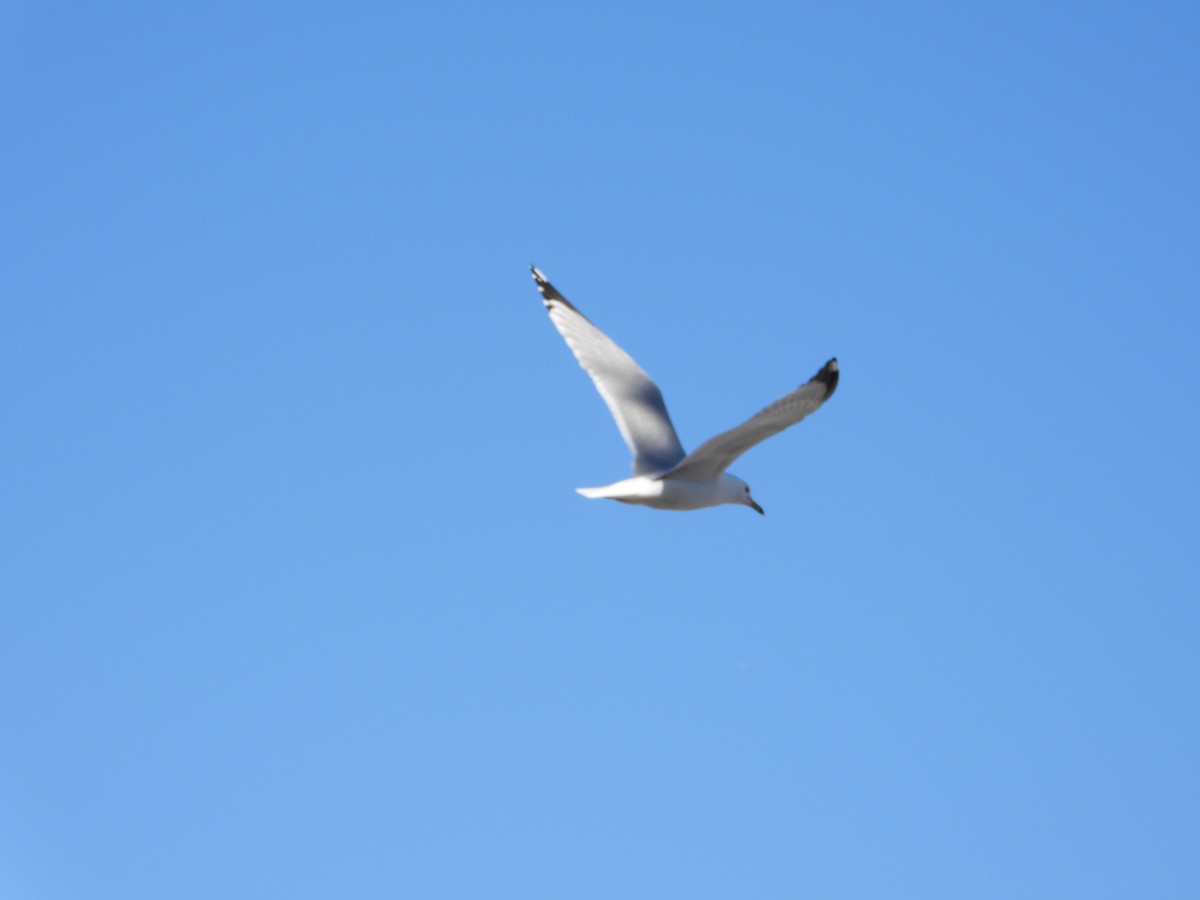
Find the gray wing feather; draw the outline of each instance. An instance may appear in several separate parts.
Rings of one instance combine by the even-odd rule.
[[[797,389],[765,408],[745,422],[716,436],[703,444],[666,474],[672,478],[701,481],[716,478],[741,455],[755,445],[797,423],[820,407],[835,391],[838,381],[838,364],[836,358],[829,361],[814,377]]]
[[[609,409],[625,442],[633,455],[633,475],[660,475],[685,458],[685,453],[670,419],[660,390],[636,362],[561,295],[536,267],[530,266],[531,270],[551,320],[593,382]]]

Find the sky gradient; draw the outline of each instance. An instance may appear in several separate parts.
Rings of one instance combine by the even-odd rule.
[[[15,4],[1,14],[0,378],[2,383],[0,710],[0,895],[17,898],[1193,897],[1200,893],[1200,584],[1196,342],[1200,329],[1200,13],[1193,4],[595,4]],[[737,506],[674,514],[582,499],[572,489],[626,478],[630,459],[602,402],[548,321],[526,267],[532,262],[658,381],[686,449],[756,412],[838,356],[842,380],[827,406],[734,464],[767,516]]]

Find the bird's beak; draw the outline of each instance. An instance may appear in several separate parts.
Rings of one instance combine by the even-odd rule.
[[[761,515],[765,515],[765,513],[761,506],[751,498],[747,497],[747,504],[751,507]]]

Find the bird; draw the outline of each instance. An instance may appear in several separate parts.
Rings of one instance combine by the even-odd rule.
[[[536,266],[529,267],[551,321],[603,398],[633,456],[632,477],[605,486],[576,488],[578,493],[590,499],[602,498],[663,510],[693,510],[727,504],[747,506],[764,515],[764,510],[753,498],[748,483],[726,471],[733,462],[753,446],[801,421],[834,395],[840,377],[837,357],[831,358],[811,379],[737,426],[706,441],[690,454],[684,451],[667,410],[662,393],[643,369],[623,350],[588,319],[557,290]]]

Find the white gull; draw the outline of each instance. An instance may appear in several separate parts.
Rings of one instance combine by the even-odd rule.
[[[690,455],[685,453],[672,424],[659,388],[635,361],[562,296],[535,266],[530,267],[550,318],[605,401],[633,457],[633,477],[602,487],[576,489],[587,498],[605,498],[659,509],[690,510],[725,504],[746,505],[763,514],[744,481],[724,471],[742,454],[760,442],[792,426],[820,407],[835,392],[839,376],[837,359],[830,359],[812,379],[739,425],[708,440]]]

